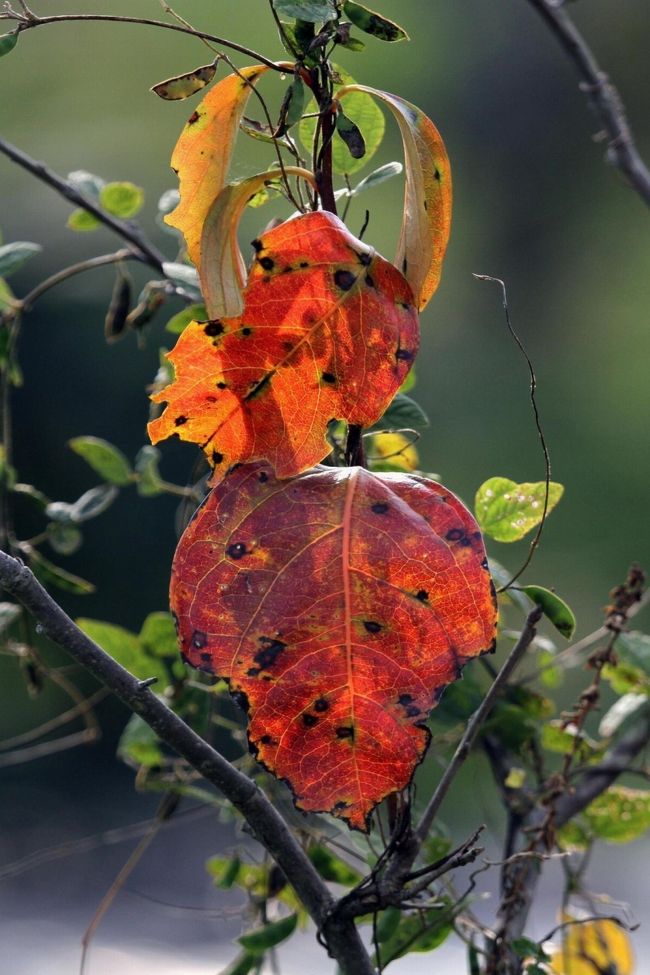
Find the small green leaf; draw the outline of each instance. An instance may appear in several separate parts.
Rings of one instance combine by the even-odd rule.
[[[76,620],[77,625],[94,641],[138,679],[144,680],[154,676],[158,678],[163,688],[167,685],[167,673],[162,662],[158,659],[147,655],[139,640],[138,636],[123,627],[106,622],[87,618],[81,618]]]
[[[346,40],[339,40],[338,43],[347,50],[357,53],[363,52],[366,46],[364,42],[357,38],[349,35]]]
[[[46,586],[53,585],[62,590],[79,595],[89,594],[95,592],[95,585],[55,565],[48,560],[37,550],[33,549],[30,552],[30,563],[36,577]]]
[[[119,339],[124,333],[131,308],[133,281],[129,273],[122,267],[118,265],[113,288],[110,304],[105,317],[104,328],[104,334],[107,342],[111,343]]]
[[[360,159],[364,157],[366,152],[365,143],[363,136],[358,126],[340,110],[336,116],[336,130],[346,145],[351,155],[355,159]]]
[[[542,521],[546,487],[544,482],[524,483],[519,484],[504,477],[493,477],[484,482],[477,491],[475,503],[475,512],[478,523],[484,533],[501,542],[513,542],[522,538]],[[563,485],[551,481],[549,489],[547,514],[557,505],[564,491]]]
[[[271,922],[256,930],[246,933],[238,938],[239,942],[247,951],[258,954],[262,953],[287,939],[295,930],[298,918],[296,913],[277,921]]]
[[[616,644],[616,653],[619,659],[627,662],[643,671],[645,674],[650,675],[650,636],[638,631],[631,631],[626,633],[622,633],[619,637]]]
[[[0,57],[1,57],[11,52],[15,47],[18,40],[19,32],[16,30],[12,32],[0,35]]]
[[[422,429],[430,424],[427,416],[418,403],[400,391],[395,396],[382,418],[374,428],[395,430],[408,429]]]
[[[401,174],[403,170],[403,165],[399,162],[394,161],[383,165],[379,167],[358,183],[352,190],[350,196],[355,197],[365,191]]]
[[[66,555],[70,555],[77,551],[82,545],[83,537],[79,529],[72,524],[68,524],[59,522],[50,522],[47,527],[47,534],[48,542],[52,549],[59,554]]]
[[[21,607],[16,604],[8,602],[0,602],[0,634],[4,633],[21,615],[22,611]]]
[[[305,101],[305,90],[303,82],[298,75],[296,75],[286,95],[286,106],[284,110],[286,113],[284,120],[284,130],[288,129],[299,122],[303,113]]]
[[[609,842],[625,843],[641,837],[650,827],[650,791],[639,790],[620,786],[613,786],[597,797],[585,810],[583,816],[594,835]]]
[[[206,86],[213,78],[216,72],[217,64],[216,60],[210,64],[202,66],[190,72],[170,78],[153,86],[150,90],[165,100],[181,100],[191,96]]]
[[[597,742],[578,730],[575,725],[569,724],[565,726],[564,722],[560,720],[552,720],[543,725],[541,737],[541,742],[544,748],[551,752],[565,755],[575,752],[582,760],[597,751],[599,747]]]
[[[260,965],[260,955],[247,952],[241,952],[228,966],[219,973],[219,975],[247,975]]]
[[[70,521],[76,525],[96,517],[103,513],[113,502],[120,492],[114,485],[102,484],[87,491],[75,502],[70,507]]]
[[[334,171],[339,174],[351,174],[362,168],[372,158],[382,141],[385,130],[385,119],[383,113],[371,96],[364,92],[354,92],[345,98],[345,109],[347,118],[359,129],[365,145],[365,155],[361,158],[351,158],[350,151],[338,132],[335,133],[332,143],[332,161]],[[299,137],[310,153],[316,129],[316,118],[303,118],[299,125]],[[334,69],[341,81],[335,85],[335,90],[343,85],[355,84],[353,77],[337,64]],[[307,113],[318,111],[313,99],[307,107]]]
[[[311,846],[308,852],[309,858],[316,868],[321,877],[325,880],[350,887],[360,882],[362,878],[361,874],[340,858],[335,855],[323,845]]]
[[[137,490],[139,495],[146,497],[154,496],[163,492],[163,481],[160,475],[158,467],[161,452],[155,447],[147,445],[140,449],[135,459],[135,469],[137,476]]]
[[[29,242],[18,241],[6,245],[0,246],[0,277],[4,278],[9,276],[15,272],[34,256],[42,251],[42,247],[38,244]]]
[[[102,178],[85,170],[76,170],[69,173],[66,178],[75,188],[86,195],[98,200],[102,188],[106,185],[106,181]]]
[[[635,717],[638,717],[640,709],[647,707],[648,699],[647,695],[642,693],[626,693],[615,702],[604,715],[599,724],[599,733],[602,737],[609,738],[625,728],[630,727],[634,722]]]
[[[576,851],[582,851],[588,848],[592,839],[588,831],[579,823],[575,819],[562,826],[558,831],[557,835],[559,843],[562,849]]]
[[[66,225],[69,229],[80,232],[93,231],[101,226],[101,221],[95,215],[84,209],[79,208],[72,211],[68,218]]]
[[[133,714],[129,720],[118,742],[117,753],[118,757],[130,766],[138,768],[142,766],[149,768],[159,767],[164,764],[164,757],[159,738],[150,726],[139,716],[139,715]]]
[[[109,483],[119,486],[125,486],[133,479],[133,473],[130,463],[122,452],[116,447],[105,440],[92,436],[79,436],[68,441],[68,446],[77,454],[82,457],[91,468],[101,477]]]
[[[133,183],[126,181],[107,183],[100,191],[100,203],[105,210],[116,217],[128,219],[134,217],[140,210],[144,203],[144,191]]]
[[[366,33],[388,42],[393,42],[410,39],[408,33],[397,24],[380,15],[361,4],[349,0],[342,5],[345,16],[358,28]]]
[[[313,23],[325,22],[336,17],[336,8],[333,0],[273,0],[273,6],[280,17],[294,18]]]
[[[539,943],[535,942],[525,937],[521,937],[512,941],[511,946],[516,955],[521,959],[532,958],[540,962],[548,961],[549,957]]]
[[[390,936],[382,942],[380,954],[383,966],[387,966],[390,962],[411,952],[428,952],[433,950],[445,941],[452,930],[452,915],[449,902],[445,900],[440,908],[432,908],[414,913],[403,912],[398,924]]]
[[[174,282],[183,286],[193,288],[199,291],[200,285],[197,269],[192,266],[175,262],[163,262],[163,270],[166,276]]]
[[[468,944],[468,961],[469,975],[481,975],[481,969],[479,952],[473,943]]]
[[[543,613],[562,635],[568,639],[572,637],[576,627],[576,620],[573,612],[566,602],[549,589],[536,585],[528,585],[520,588],[536,605],[540,607]]]
[[[241,862],[238,856],[227,861],[221,874],[215,880],[215,884],[219,889],[230,890],[238,878],[241,866]]]
[[[158,657],[171,657],[175,659],[178,653],[178,641],[173,618],[169,612],[151,612],[144,621],[139,636],[141,645],[145,652],[151,656]]]
[[[9,286],[4,279],[0,277],[0,317],[7,311],[13,308],[16,300],[14,295]]]
[[[620,658],[616,664],[606,664],[602,669],[602,674],[616,693],[620,695],[624,695],[629,693],[640,694],[650,697],[650,677],[642,669],[631,664]]]
[[[207,320],[207,312],[204,305],[200,303],[196,303],[187,306],[171,318],[169,320],[165,326],[165,330],[173,334],[177,335],[181,334],[189,323],[194,320],[201,321]]]

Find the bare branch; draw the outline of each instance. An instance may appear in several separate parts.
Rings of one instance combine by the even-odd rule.
[[[162,265],[167,260],[164,254],[147,241],[135,225],[119,219],[104,211],[91,199],[79,191],[70,183],[63,179],[45,164],[33,159],[21,150],[0,138],[0,151],[13,161],[55,189],[64,197],[77,206],[91,213],[100,221],[115,232],[122,238],[132,244],[135,249],[135,256],[164,274]]]
[[[373,975],[373,967],[352,920],[333,915],[334,899],[282,817],[254,782],[241,773],[197,734],[147,688],[107,654],[78,628],[40,584],[29,569],[19,560],[0,551],[0,584],[18,599],[41,626],[44,634],[64,649],[154,729],[157,735],[179,754],[198,772],[221,791],[246,820],[255,836],[279,865],[314,921],[324,934],[329,952],[338,962],[344,975]]]
[[[582,80],[580,88],[586,95],[608,138],[607,159],[626,176],[631,186],[646,203],[650,206],[650,172],[639,154],[630,128],[626,118],[624,106],[616,89],[610,82],[608,76],[602,71],[589,47],[564,8],[547,0],[529,0],[548,26],[576,68]]]

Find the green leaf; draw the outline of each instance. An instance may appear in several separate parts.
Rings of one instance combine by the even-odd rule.
[[[296,913],[277,921],[271,922],[256,930],[247,933],[238,938],[239,943],[249,952],[259,954],[277,945],[291,936],[296,927],[298,918]]]
[[[29,242],[17,241],[0,247],[0,277],[4,278],[9,276],[15,272],[34,256],[42,251],[42,247],[38,244]]]
[[[541,962],[549,960],[548,956],[540,944],[525,937],[521,937],[512,941],[511,946],[516,955],[521,959],[532,958]]]
[[[572,637],[576,627],[576,620],[573,612],[566,602],[549,589],[535,585],[528,585],[520,588],[536,605],[540,607],[543,613],[561,634],[568,639]]]
[[[650,792],[619,786],[613,786],[600,795],[585,809],[583,816],[594,835],[609,842],[625,843],[641,837],[650,827]]]
[[[650,677],[640,668],[628,663],[620,658],[616,664],[606,664],[602,669],[602,674],[616,693],[620,695],[624,695],[629,693],[640,694],[650,697]]]
[[[93,231],[101,226],[101,221],[95,215],[84,209],[79,208],[72,211],[68,218],[66,225],[69,229],[80,232]]]
[[[87,491],[76,501],[71,505],[69,515],[71,523],[78,524],[99,516],[111,505],[120,492],[114,485],[102,484]]]
[[[207,320],[207,312],[203,304],[196,303],[189,305],[171,318],[165,326],[165,330],[173,334],[180,335],[192,320],[202,321]]]
[[[396,430],[405,429],[422,429],[430,424],[427,416],[418,403],[400,391],[395,396],[382,418],[375,426],[375,428]]]
[[[376,929],[377,940],[381,943],[388,941],[393,935],[399,925],[402,915],[402,911],[396,907],[387,907],[381,914],[377,922]]]
[[[3,313],[11,309],[14,305],[16,299],[11,289],[4,279],[0,277],[0,318]]]
[[[410,952],[430,952],[443,943],[452,930],[452,915],[449,909],[449,902],[445,901],[444,905],[439,908],[431,908],[414,914],[403,912],[398,924],[390,936],[381,943],[381,959],[384,966]]]
[[[154,657],[170,657],[176,659],[179,651],[176,630],[173,619],[169,612],[151,612],[144,621],[139,635],[139,639],[142,647],[147,654]]]
[[[395,42],[409,39],[407,32],[398,25],[361,4],[347,0],[343,5],[343,11],[346,17],[358,28],[366,33],[386,42]]]
[[[616,645],[616,653],[619,659],[625,661],[638,668],[646,674],[650,675],[650,636],[638,631],[630,631],[619,636]]]
[[[338,43],[347,50],[357,53],[363,52],[366,46],[364,42],[353,36],[348,36],[346,40],[339,40]]]
[[[167,682],[167,673],[161,661],[147,655],[139,640],[138,636],[123,627],[106,622],[87,618],[81,618],[76,620],[77,625],[94,641],[138,679],[144,680],[154,676],[158,677],[164,687]]]
[[[557,835],[560,846],[565,850],[580,851],[586,850],[590,846],[591,838],[589,833],[577,820],[572,820],[561,827],[558,831]]]
[[[21,607],[19,605],[9,602],[0,602],[0,634],[4,633],[21,615],[22,611]]]
[[[602,737],[609,738],[625,728],[629,728],[634,722],[635,717],[638,717],[640,709],[646,709],[648,702],[648,695],[641,693],[626,693],[615,702],[604,715],[599,724],[599,733]]]
[[[337,883],[349,887],[353,886],[361,881],[362,875],[343,860],[335,855],[324,846],[317,845],[311,847],[308,852],[308,856],[320,875],[324,880]]]
[[[598,743],[576,728],[575,725],[570,724],[565,727],[560,719],[546,722],[542,728],[541,741],[543,747],[550,752],[564,755],[572,753],[574,749],[581,760],[585,759],[598,750]]]
[[[546,486],[544,482],[526,483],[519,484],[504,477],[492,477],[483,483],[477,492],[475,502],[475,514],[482,531],[497,541],[504,542],[514,542],[524,537],[527,533],[538,525],[542,519]],[[564,491],[563,485],[552,481],[549,485],[549,493],[547,514],[557,505]]]
[[[394,161],[379,167],[358,183],[349,194],[354,197],[367,190],[373,188],[403,172],[403,166],[400,162]]]
[[[117,754],[126,764],[137,767],[143,766],[148,768],[159,767],[164,764],[164,757],[159,738],[150,726],[139,716],[134,713],[129,720],[118,742]]]
[[[66,178],[67,182],[71,183],[75,188],[86,195],[98,200],[102,188],[106,185],[106,181],[102,178],[85,170],[76,170],[69,173]]]
[[[144,203],[144,190],[132,183],[125,180],[120,182],[111,182],[102,187],[99,198],[102,206],[105,210],[116,217],[128,219],[134,217],[141,209]]]
[[[280,17],[294,18],[313,23],[325,22],[336,17],[336,8],[333,0],[273,0],[273,6]]]
[[[260,955],[247,952],[241,952],[228,966],[219,973],[219,975],[248,975],[255,968],[259,966],[260,960]]]
[[[175,262],[163,262],[163,270],[165,275],[175,283],[187,287],[194,288],[199,292],[200,284],[197,269],[189,265]]]
[[[468,944],[468,963],[469,975],[481,975],[481,969],[479,952],[473,943]]]
[[[30,552],[30,563],[35,575],[44,586],[52,585],[62,590],[78,595],[89,594],[95,592],[95,585],[55,565],[48,560],[37,550],[33,549]]]
[[[222,872],[215,881],[215,885],[221,889],[230,890],[236,881],[242,864],[239,857],[234,857],[227,861]]]
[[[19,33],[17,30],[0,35],[0,57],[1,57],[11,52],[15,47],[18,40]]]
[[[353,92],[345,98],[346,117],[359,129],[365,145],[365,156],[357,159],[351,158],[349,149],[337,131],[332,139],[332,159],[334,171],[339,174],[351,174],[359,170],[372,158],[382,141],[385,129],[385,119],[383,113],[371,96],[364,92]],[[317,122],[316,118],[303,118],[299,126],[299,136],[306,148],[311,152]],[[342,85],[355,84],[354,80],[348,72],[337,65],[333,68],[341,80],[341,84],[335,84],[335,91]],[[312,99],[307,108],[308,113],[318,111]]]
[[[86,462],[98,475],[111,484],[119,486],[126,486],[133,479],[133,473],[130,463],[122,452],[116,447],[105,440],[92,436],[79,436],[68,441],[68,446],[77,454],[83,458]]]
[[[59,554],[66,555],[71,555],[81,547],[83,539],[81,532],[75,525],[58,522],[51,522],[47,527],[48,542],[52,549]]]
[[[137,477],[137,490],[139,495],[146,497],[158,495],[163,492],[163,481],[160,475],[158,466],[161,453],[156,447],[146,445],[140,449],[135,459],[135,469]]]
[[[360,159],[364,157],[366,153],[365,142],[362,134],[358,126],[340,110],[336,116],[336,131],[346,145],[353,159]]]
[[[287,92],[286,101],[284,129],[288,129],[299,122],[303,113],[305,101],[305,86],[297,74]]]
[[[153,86],[150,90],[165,100],[179,100],[186,99],[206,86],[214,77],[217,67],[217,60],[211,63],[200,67],[190,72],[170,78]]]
[[[398,392],[404,394],[412,390],[416,384],[416,371],[414,366],[411,368]]]

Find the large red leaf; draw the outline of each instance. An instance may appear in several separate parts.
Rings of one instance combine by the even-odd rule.
[[[244,296],[244,311],[242,317],[190,323],[169,356],[175,368],[176,381],[153,397],[156,402],[168,402],[163,415],[148,425],[153,443],[173,435],[200,444],[219,473],[236,463],[264,459],[271,463],[279,477],[290,477],[320,462],[331,449],[325,438],[328,423],[334,418],[369,427],[381,417],[409,371],[419,343],[419,327],[411,289],[400,272],[355,237],[331,213],[313,212],[286,222],[254,241],[256,256]]]
[[[495,601],[481,536],[473,517],[443,486],[415,475],[371,473],[361,468],[319,468],[289,481],[278,481],[266,464],[239,465],[210,494],[186,530],[175,554],[171,587],[171,606],[177,617],[183,657],[193,666],[226,679],[249,712],[249,740],[261,763],[291,786],[299,809],[330,812],[365,831],[372,808],[387,795],[406,786],[427,747],[429,736],[424,721],[445,686],[459,677],[463,663],[493,646],[496,618]]]

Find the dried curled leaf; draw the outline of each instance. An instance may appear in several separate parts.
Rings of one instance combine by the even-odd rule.
[[[211,63],[200,67],[190,72],[169,78],[153,86],[150,90],[165,100],[181,100],[189,97],[208,85],[215,75],[217,68],[217,60]]]
[[[185,238],[189,257],[197,266],[200,261],[200,241],[203,224],[209,208],[224,185],[240,121],[255,83],[268,68],[263,65],[254,65],[240,69],[239,73],[228,76],[213,87],[188,119],[172,155],[171,165],[179,178],[180,204],[165,217],[165,222],[181,231]]]
[[[148,425],[152,443],[174,435],[201,445],[212,465],[222,472],[234,464],[263,458],[271,463],[279,477],[290,477],[321,461],[331,449],[324,436],[333,417],[366,427],[378,421],[405,379],[418,347],[419,327],[411,290],[400,272],[355,237],[331,213],[313,212],[286,222],[255,241],[256,257],[245,294],[245,306],[242,318],[193,322],[185,329],[169,357],[175,368],[176,382],[153,396],[154,402],[168,402],[163,415]]]
[[[289,481],[279,481],[266,464],[239,465],[212,491],[184,533],[174,558],[170,601],[177,618],[183,658],[193,666],[226,679],[240,703],[249,710],[249,742],[264,766],[291,785],[299,809],[328,812],[365,831],[373,807],[388,794],[405,787],[428,746],[429,734],[424,721],[446,685],[457,679],[465,661],[491,648],[495,636],[496,607],[481,536],[471,515],[442,485],[413,475],[371,473],[361,468],[318,468]]]
[[[354,83],[338,90],[335,97],[340,100],[355,92],[365,92],[379,99],[391,110],[399,126],[403,142],[405,158],[405,190],[403,223],[395,263],[403,272],[415,295],[418,309],[422,311],[438,287],[451,227],[452,188],[450,164],[443,141],[435,125],[418,107],[395,95]]]

